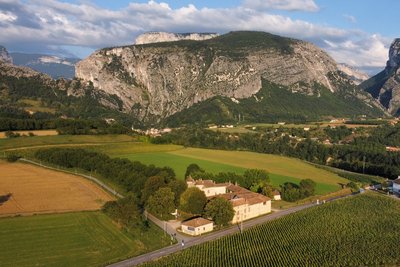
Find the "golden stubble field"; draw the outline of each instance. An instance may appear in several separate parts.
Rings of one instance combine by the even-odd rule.
[[[40,213],[54,213],[76,211],[98,210],[107,201],[115,199],[95,184],[81,177],[51,170],[27,164],[19,163],[11,163],[0,161],[0,196],[4,196],[8,194],[12,194],[10,198],[0,206],[0,216],[25,215]]]
[[[30,134],[28,133],[32,133],[36,136],[51,136],[58,135],[58,132],[55,130],[33,130],[29,131],[12,131],[15,133],[19,133],[19,134],[28,136]],[[0,138],[6,138],[5,133],[6,132],[0,132]]]

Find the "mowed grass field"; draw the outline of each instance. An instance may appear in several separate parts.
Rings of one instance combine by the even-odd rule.
[[[9,199],[0,206],[0,216],[21,215],[26,215],[36,213],[52,213],[89,210],[98,210],[107,201],[115,199],[104,191],[94,183],[81,177],[51,170],[27,164],[19,163],[9,163],[4,161],[0,161],[0,197],[11,193],[11,198]]]
[[[169,145],[156,145],[145,143],[129,143],[131,144],[98,146],[91,148],[116,157],[127,158],[133,161],[139,161],[148,164],[153,164],[160,167],[169,166],[174,169],[178,178],[183,180],[186,168],[190,163],[195,163],[207,171],[215,173],[222,172],[231,172],[242,173],[247,169],[255,168],[269,171],[273,185],[278,186],[287,181],[297,183],[302,179],[309,178],[317,182],[317,194],[324,194],[341,189],[340,184],[348,184],[347,180],[331,172],[317,168],[307,163],[297,159],[273,155],[250,152],[238,151],[230,151],[194,148],[185,148],[181,146]]]
[[[7,218],[0,218],[0,266],[75,266],[103,266],[108,263],[145,253],[162,247],[169,244],[169,238],[164,238],[160,229],[151,224],[148,230],[131,234],[121,231],[107,216],[100,212],[79,212],[73,213]]]

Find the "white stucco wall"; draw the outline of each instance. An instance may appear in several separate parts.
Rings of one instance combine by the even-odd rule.
[[[212,223],[196,227],[192,227],[184,225],[181,226],[182,230],[182,232],[187,234],[195,236],[209,232],[213,231],[213,223]]]
[[[271,201],[269,200],[264,203],[259,203],[251,205],[246,204],[234,207],[235,213],[235,214],[231,223],[234,224],[241,221],[242,220],[246,220],[260,216],[271,212]]]

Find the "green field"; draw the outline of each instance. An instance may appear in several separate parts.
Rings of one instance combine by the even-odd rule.
[[[133,161],[139,161],[146,164],[153,164],[157,166],[169,166],[173,168],[176,174],[179,179],[184,179],[184,175],[186,171],[187,166],[193,163],[198,164],[202,168],[209,172],[215,173],[224,172],[234,172],[239,174],[243,174],[246,169],[238,166],[234,166],[226,164],[200,159],[194,159],[189,157],[176,155],[170,153],[160,152],[156,152],[154,153],[140,153],[124,155],[120,155],[120,157],[124,157],[129,159]]]
[[[0,219],[0,266],[97,266],[154,250],[169,244],[169,240],[163,240],[162,230],[153,225],[146,232],[129,234],[122,232],[107,216],[100,212],[83,212],[77,213],[46,215],[41,215],[26,217],[4,218]]]
[[[246,231],[242,234],[239,233],[193,247],[153,262],[148,263],[143,266],[276,266],[400,266],[400,256],[397,252],[399,240],[396,230],[400,228],[400,201],[372,193],[367,193],[362,195],[347,198],[315,207],[257,226]]]
[[[137,138],[126,135],[57,135],[53,136],[42,136],[24,137],[14,138],[0,139],[0,149],[15,149],[20,148],[40,146],[59,145],[80,144],[78,145],[90,144],[95,145],[107,143],[126,142],[132,142],[137,140]]]
[[[300,160],[296,159],[273,155],[250,152],[238,151],[229,151],[193,148],[185,148],[178,146],[156,145],[141,143],[126,145],[122,147],[114,146],[108,150],[103,147],[94,147],[93,149],[101,151],[115,157],[122,157],[142,162],[148,164],[153,164],[157,166],[169,166],[174,169],[179,179],[183,179],[186,168],[189,164],[193,163],[197,164],[207,171],[214,173],[223,172],[233,172],[242,173],[248,168],[264,169],[270,172],[271,181],[273,185],[278,186],[288,181],[297,183],[302,179],[310,178],[317,182],[317,194],[325,194],[340,189],[339,184],[347,184],[348,180],[328,171],[317,168]],[[156,152],[159,148],[161,152]]]
[[[29,148],[29,151],[33,151],[38,148],[51,145],[78,146],[108,154],[113,157],[121,157],[139,161],[148,164],[153,164],[160,167],[169,166],[174,169],[179,179],[183,179],[184,174],[187,166],[192,163],[196,163],[208,172],[218,173],[219,172],[233,172],[242,173],[247,169],[251,168],[264,169],[270,172],[271,179],[273,185],[278,186],[288,181],[297,183],[302,179],[309,178],[317,182],[317,194],[325,194],[340,189],[340,184],[347,184],[348,180],[340,177],[336,174],[313,166],[300,160],[291,158],[273,155],[250,152],[238,151],[228,151],[207,149],[187,148],[176,145],[156,145],[144,142],[139,142],[136,138],[123,135],[100,135],[98,136],[52,136],[5,139],[0,139],[0,148],[7,149]],[[26,156],[31,156],[32,152],[28,152],[21,150],[17,152]]]

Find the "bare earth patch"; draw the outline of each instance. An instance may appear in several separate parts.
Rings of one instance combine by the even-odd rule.
[[[0,161],[0,196],[11,196],[0,205],[0,216],[25,215],[40,213],[48,213],[78,211],[96,210],[100,209],[105,202],[114,199],[109,194],[92,182],[81,177],[42,168],[28,164],[18,163],[9,163]]]

